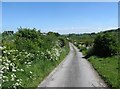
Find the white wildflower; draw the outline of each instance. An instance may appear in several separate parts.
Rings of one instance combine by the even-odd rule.
[[[21,80],[18,79],[15,81],[19,82]]]
[[[29,53],[25,56],[28,57],[32,54],[30,53]]]
[[[15,84],[16,86],[20,85],[17,81]]]
[[[6,67],[4,65],[1,69],[0,74],[2,70],[6,69]]]
[[[10,52],[7,53],[10,54]]]
[[[12,75],[11,73],[11,77],[14,78],[17,76],[13,73]]]
[[[2,82],[5,82],[4,78],[3,80],[2,78]]]
[[[10,60],[6,60],[7,64],[8,63],[12,62]]]
[[[5,63],[5,66],[9,66],[9,63]]]
[[[6,69],[9,70],[9,67],[7,65]]]
[[[14,81],[16,79],[13,77],[12,76],[11,81]]]
[[[32,71],[30,71],[30,74],[32,74]]]
[[[3,53],[7,53],[7,51],[3,51]]]
[[[4,49],[1,45],[0,48],[0,50],[3,50]]]
[[[26,60],[24,63],[25,64],[27,64]]]
[[[13,58],[13,60],[16,60],[16,58]]]
[[[13,68],[12,71],[15,72],[17,71]]]
[[[33,62],[29,62],[27,64],[29,65]]]
[[[25,71],[22,69],[20,69],[20,71]]]
[[[28,54],[26,51],[25,54]]]
[[[6,49],[6,46],[3,46],[3,49]]]
[[[3,78],[7,77],[5,76],[1,77]]]

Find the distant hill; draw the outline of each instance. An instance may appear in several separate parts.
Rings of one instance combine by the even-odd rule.
[[[111,34],[109,35],[114,36],[115,39],[118,39],[119,31],[120,33],[120,28],[118,29],[113,29],[105,31],[103,31],[96,33],[91,33],[77,34],[70,34],[67,36],[70,40],[70,41],[79,43],[83,43],[91,45],[92,44],[94,40],[97,35],[107,34]]]

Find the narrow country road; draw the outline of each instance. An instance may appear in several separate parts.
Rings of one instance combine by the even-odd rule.
[[[95,71],[91,65],[86,59],[82,58],[82,53],[78,51],[78,50],[73,44],[69,43],[70,48],[70,52],[69,53],[63,62],[55,69],[50,74],[38,87],[107,87],[107,86],[104,82],[99,76],[96,71]]]

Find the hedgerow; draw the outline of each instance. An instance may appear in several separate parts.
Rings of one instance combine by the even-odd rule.
[[[9,89],[10,88],[12,89],[30,87],[37,87],[37,86],[52,70],[54,68],[59,64],[68,52],[68,44],[66,40],[57,35],[53,31],[52,35],[50,34],[40,33],[42,32],[38,31],[34,28],[35,29],[23,28],[19,28],[17,32],[13,34],[6,34],[4,33],[2,41],[2,45],[0,47],[1,52],[2,50],[2,54],[0,57],[0,61],[2,65],[0,67],[1,68],[0,73],[0,78],[2,82],[0,85],[0,87],[4,89],[5,88]],[[64,40],[59,40],[62,39]],[[61,45],[62,42],[62,47]]]

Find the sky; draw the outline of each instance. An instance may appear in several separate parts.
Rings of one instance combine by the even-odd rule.
[[[0,0],[3,2],[119,2],[119,0]]]
[[[107,30],[118,27],[118,3],[116,2],[2,2],[2,31],[8,30],[12,30],[17,31],[17,28],[21,27],[34,28],[40,29],[42,32],[46,32],[50,31],[57,32],[61,34],[76,33],[86,33],[97,32]]]

